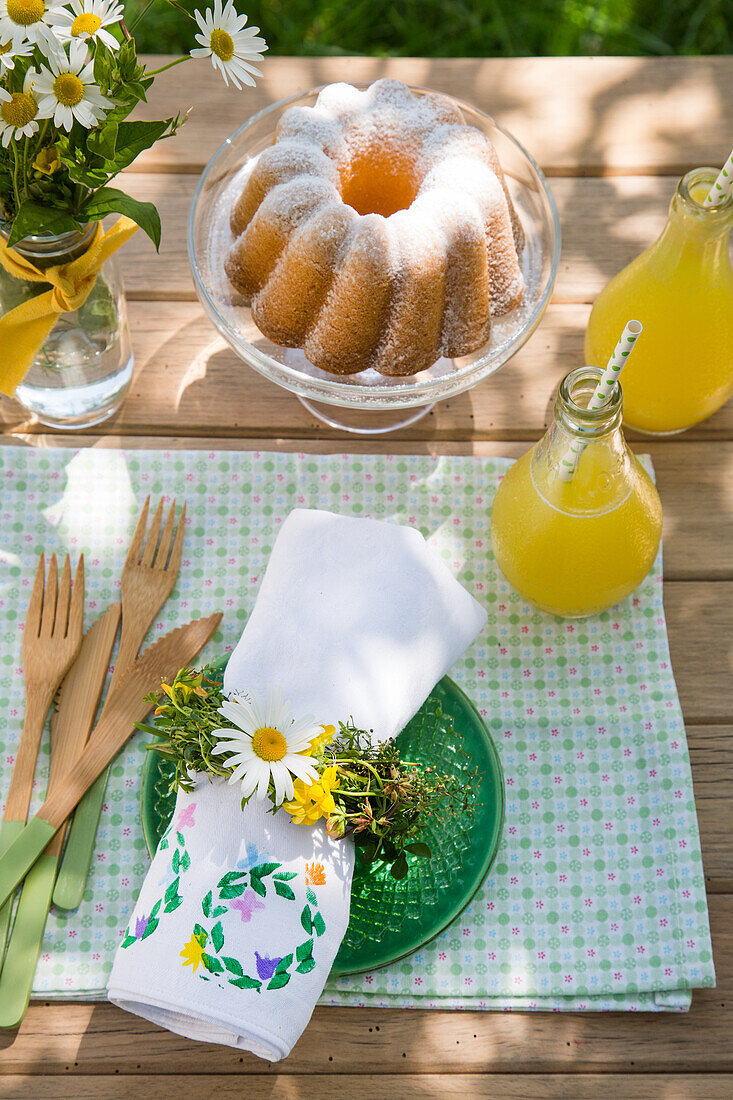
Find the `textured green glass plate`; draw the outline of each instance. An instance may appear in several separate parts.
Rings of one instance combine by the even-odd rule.
[[[333,964],[333,977],[377,969],[412,953],[445,929],[466,907],[485,878],[498,850],[504,816],[504,779],[497,752],[484,723],[472,703],[453,681],[445,676],[398,737],[403,758],[459,776],[475,789],[474,813],[463,820],[451,820],[445,826],[435,822],[421,837],[433,850],[430,861],[409,857],[410,869],[407,878],[397,883],[382,863],[365,868],[357,863],[353,879],[349,928]],[[143,774],[141,805],[142,825],[148,850],[153,853],[172,816],[175,797],[168,794],[172,765],[157,753],[148,753]],[[223,670],[227,658],[223,658],[216,665]]]

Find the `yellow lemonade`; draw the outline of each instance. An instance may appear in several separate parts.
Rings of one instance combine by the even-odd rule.
[[[728,244],[733,218],[733,197],[716,207],[702,207],[716,173],[711,169],[698,169],[684,177],[671,204],[668,222],[660,238],[621,272],[603,289],[592,310],[585,341],[586,362],[604,366],[629,315],[640,318],[645,330],[623,373],[625,424],[652,434],[682,431],[716,412],[733,393],[733,275]]]
[[[554,424],[545,437],[510,468],[497,491],[491,515],[491,536],[495,558],[506,579],[523,597],[545,611],[564,617],[579,617],[599,612],[623,600],[643,581],[654,563],[661,535],[662,514],[660,501],[652,480],[627,447],[620,430],[620,392],[614,409],[596,410],[596,426],[588,426],[589,409],[573,431],[574,415],[561,407],[563,388],[577,376],[597,379],[599,373],[586,368],[574,372],[562,383]],[[563,479],[562,464],[574,440],[581,437],[583,447],[570,479]]]

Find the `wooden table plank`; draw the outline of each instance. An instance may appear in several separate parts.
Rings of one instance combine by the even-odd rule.
[[[733,893],[733,726],[687,726],[687,733],[701,841],[707,893]]]
[[[388,1079],[374,1075],[343,1074],[336,1081],[320,1076],[286,1074],[275,1080],[268,1076],[248,1077],[246,1100],[305,1100],[315,1095],[321,1100],[341,1100],[345,1095],[353,1100],[432,1100],[469,1097],[478,1100],[559,1100],[652,1100],[730,1100],[731,1077],[724,1075],[678,1075],[671,1080],[668,1075],[549,1075],[425,1074]],[[0,1079],[0,1096],[21,1100],[120,1100],[122,1083],[116,1077],[98,1076],[84,1078],[34,1077],[30,1079],[15,1077]],[[135,1075],[124,1079],[125,1096],[149,1100],[168,1100],[174,1092],[178,1100],[240,1100],[242,1085],[235,1079],[209,1074],[190,1077]]]
[[[317,1008],[308,1028],[284,1064],[268,1065],[251,1055],[228,1048],[189,1041],[109,1005],[33,1003],[17,1033],[0,1033],[0,1057],[5,1074],[178,1074],[347,1073],[399,1074],[422,1073],[456,1074],[471,1073],[716,1073],[733,1071],[733,897],[717,895],[709,899],[718,989],[695,991],[690,1014],[587,1013],[583,1014],[552,1013],[454,1012],[435,1010],[410,1010]]]
[[[553,301],[557,303],[573,302],[592,303],[608,281],[656,237],[663,227],[670,199],[677,185],[677,177],[630,176],[600,179],[591,177],[557,178],[550,184],[558,206],[563,236],[563,250]],[[148,300],[195,300],[195,292],[188,261],[186,239],[188,214],[197,179],[195,175],[126,172],[120,184],[139,200],[155,202],[160,211],[163,227],[161,252],[157,257],[147,237],[140,233],[119,253],[128,298]]]
[[[390,59],[345,57],[307,58],[268,57],[257,88],[234,94],[208,64],[186,63],[157,78],[141,117],[156,118],[193,107],[191,116],[176,138],[159,144],[138,159],[137,170],[198,172],[225,138],[255,112],[280,99],[332,81],[370,81],[385,75],[456,95],[492,114],[528,148],[549,175],[677,174],[699,164],[721,164],[728,151],[727,137],[733,130],[733,62],[729,57],[642,58]],[[153,65],[170,58],[151,58]]]
[[[136,365],[132,386],[118,415],[104,429],[118,434],[235,436],[241,439],[263,435],[341,439],[345,450],[356,446],[355,439],[321,425],[293,396],[245,365],[220,337],[197,302],[132,302],[128,305]],[[520,439],[538,438],[546,422],[555,387],[570,368],[584,363],[583,342],[590,307],[578,304],[550,305],[538,331],[502,370],[469,391],[442,402],[418,424],[384,439],[383,448],[388,449],[393,438],[415,440]],[[733,439],[733,400],[719,412],[675,441],[681,444],[698,439]],[[17,402],[0,398],[0,429],[21,431],[27,416]]]

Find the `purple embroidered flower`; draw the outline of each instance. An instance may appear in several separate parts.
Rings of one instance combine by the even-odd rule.
[[[255,950],[256,966],[258,977],[263,980],[267,980],[272,978],[282,958],[270,958],[268,955],[262,956]]]
[[[142,938],[149,924],[149,916],[143,914],[136,919],[135,928],[135,937],[138,939]]]
[[[243,895],[232,902],[230,908],[240,911],[241,918],[242,922],[246,923],[250,921],[254,912],[265,908],[265,904],[257,896],[254,891],[248,888]]]

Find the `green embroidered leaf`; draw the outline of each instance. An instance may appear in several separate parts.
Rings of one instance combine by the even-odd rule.
[[[160,910],[162,903],[162,899],[159,899],[152,908],[150,916],[151,918],[155,918],[158,914]]]
[[[296,968],[296,972],[300,974],[307,974],[313,970],[315,966],[315,960],[311,957],[303,960]]]
[[[259,864],[250,869],[250,876],[253,876],[257,878],[261,878],[270,874],[281,866],[281,864],[271,862],[269,863]]]
[[[296,951],[296,958],[301,961],[312,956],[314,942],[312,938],[297,946]]]
[[[317,898],[313,890],[309,887],[307,887],[306,892],[306,896],[311,905],[316,906],[318,905]]]
[[[316,912],[313,918],[313,927],[318,937],[324,934],[326,928],[324,920],[320,912]]]
[[[217,884],[218,888],[224,888],[246,876],[246,872],[242,871],[230,871],[221,878]]]
[[[290,973],[277,973],[276,973],[267,985],[267,989],[270,990],[281,988],[288,984],[290,980]]]
[[[167,914],[174,912],[183,902],[183,900],[180,896],[176,896],[176,897],[167,902],[163,911]]]
[[[179,830],[177,833],[177,837],[178,843],[181,847],[185,847],[185,839],[183,835]]]
[[[224,944],[224,934],[221,922],[217,922],[213,927],[211,931],[211,938],[215,949],[218,953],[222,948]]]
[[[274,883],[276,894],[289,900],[295,900],[295,895],[292,889],[284,882],[277,880]]]
[[[121,948],[126,948],[136,942],[136,937],[128,934],[127,932],[124,938],[121,943]]]
[[[165,851],[169,846],[169,842],[168,835],[165,835],[161,840],[158,847],[160,851]]]
[[[208,940],[208,935],[204,928],[200,924],[196,923],[194,926],[194,935],[201,947],[205,947]]]
[[[168,887],[165,892],[164,899],[167,901],[171,900],[178,894],[179,878],[177,877]]]
[[[313,930],[313,924],[311,914],[311,910],[307,904],[302,911],[300,917],[301,925],[308,934]]]
[[[260,992],[262,983],[259,981],[248,976],[244,975],[243,977],[229,979],[229,984],[244,989],[256,989],[258,993]]]
[[[180,852],[178,848],[174,852],[172,859],[172,868],[174,873],[178,874],[180,866]]]
[[[289,969],[293,961],[293,954],[291,953],[281,959],[276,968],[275,974],[279,974],[286,973]]]
[[[288,881],[293,879],[297,877],[297,872],[285,871],[283,872],[279,872],[273,875],[273,879],[276,880]]]
[[[221,960],[227,970],[236,975],[243,976],[243,968],[237,959],[230,957],[222,956]]]
[[[223,915],[227,912],[227,906],[217,906],[211,911],[210,916],[213,920]]]
[[[205,917],[211,917],[211,908],[213,899],[211,890],[209,891],[204,898],[202,902],[202,911]]]
[[[187,871],[190,867],[191,861],[190,857],[187,851],[184,851],[181,857],[180,862],[180,867],[183,872]]]
[[[212,973],[218,974],[223,972],[224,968],[219,960],[214,956],[209,955],[204,952],[201,957],[203,963],[207,970],[208,970]]]
[[[266,887],[259,878],[253,877],[251,875],[250,881],[250,885],[253,891],[262,897],[266,897]]]
[[[148,923],[145,929],[140,938],[142,940],[146,938],[154,932],[157,927],[159,922],[157,919],[151,918]]]
[[[243,885],[236,886],[235,884],[230,886],[226,886],[220,890],[220,898],[223,900],[229,900],[241,896],[245,891],[246,887]]]

